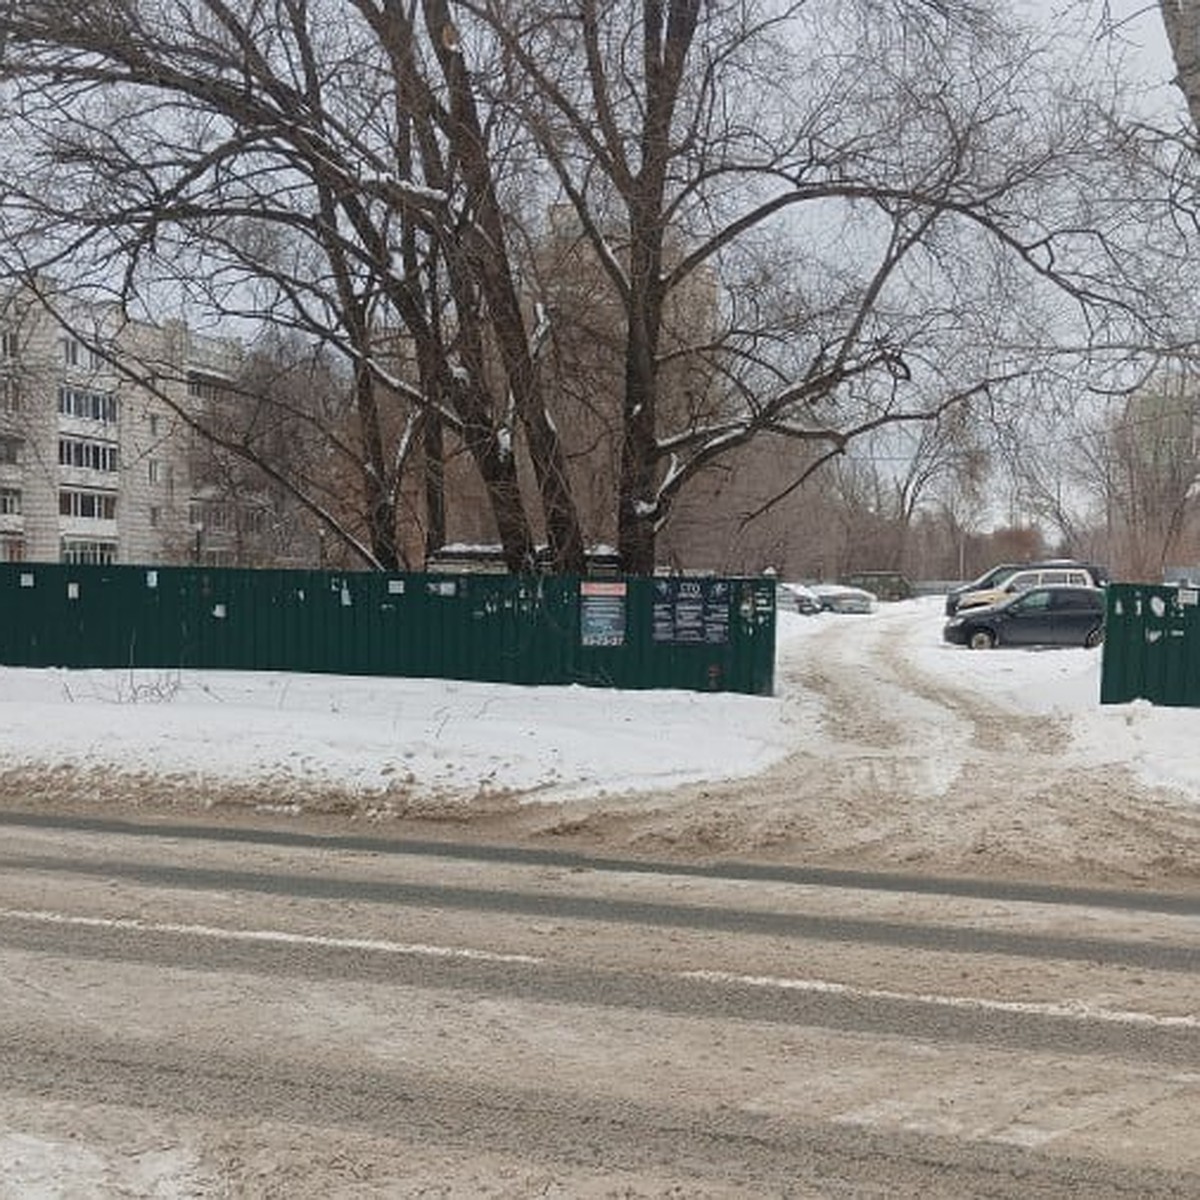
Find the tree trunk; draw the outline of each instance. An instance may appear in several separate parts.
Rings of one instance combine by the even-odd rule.
[[[1160,11],[1176,69],[1175,83],[1185,98],[1194,129],[1200,132],[1200,5],[1194,0],[1160,0]]]
[[[445,545],[447,536],[444,447],[444,427],[440,416],[436,411],[428,410],[422,415],[422,442],[423,446],[425,513],[426,525],[424,550],[427,561],[431,554]]]
[[[631,322],[625,382],[624,421],[618,500],[618,551],[623,573],[634,575],[651,575],[655,569],[657,505],[655,501],[656,423],[656,383],[653,348],[643,320]]]
[[[400,559],[397,541],[396,514],[392,490],[385,472],[383,441],[379,418],[377,393],[373,377],[366,366],[360,366],[355,373],[355,399],[363,444],[363,464],[361,475],[364,491],[364,512],[371,551],[380,569],[389,571],[400,570]]]
[[[465,235],[463,249],[486,299],[508,384],[526,438],[540,493],[553,568],[559,571],[582,573],[584,566],[583,540],[561,441],[548,415],[535,373],[517,288],[508,261],[503,216],[495,191],[487,143],[476,108],[472,87],[445,0],[425,0],[426,25],[450,93],[449,134],[470,193],[472,215],[477,225],[475,236]]]
[[[646,92],[645,115],[640,137],[640,168],[627,182],[625,195],[630,225],[629,300],[621,477],[618,504],[618,548],[625,573],[651,575],[655,566],[657,530],[663,519],[662,505],[670,502],[658,494],[657,465],[659,346],[662,329],[663,297],[662,277],[666,178],[673,151],[671,131],[681,80],[696,28],[700,7],[692,0],[674,0],[643,4],[643,64]]]

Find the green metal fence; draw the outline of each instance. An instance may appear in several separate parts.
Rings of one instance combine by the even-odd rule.
[[[1196,588],[1171,585],[1133,584],[1110,584],[1107,589],[1105,634],[1101,678],[1101,703],[1125,703],[1141,698],[1163,706],[1200,706],[1200,593]]]
[[[247,669],[449,678],[522,684],[576,684],[630,688],[672,688],[768,695],[774,691],[775,597],[773,581],[763,579],[663,578],[585,579],[557,576],[391,574],[47,564],[0,564],[0,663],[12,666]]]

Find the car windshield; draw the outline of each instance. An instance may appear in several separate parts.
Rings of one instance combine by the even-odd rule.
[[[1000,586],[1010,578],[1019,568],[1014,565],[1005,565],[993,568],[968,585],[963,590],[971,591],[992,589]]]

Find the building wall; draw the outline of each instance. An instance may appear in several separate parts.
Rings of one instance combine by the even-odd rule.
[[[190,401],[186,379],[193,370],[212,372],[229,367],[235,351],[228,343],[196,338],[178,323],[161,326],[125,321],[112,307],[80,305],[65,297],[51,297],[61,321],[26,294],[14,294],[0,306],[0,522],[0,560],[165,563],[195,561],[187,426],[173,406],[130,376],[153,377],[170,400],[186,409]],[[14,441],[20,444],[16,463],[6,461]]]

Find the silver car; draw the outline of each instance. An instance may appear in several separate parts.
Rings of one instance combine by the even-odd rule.
[[[871,613],[875,608],[878,599],[874,594],[864,589],[842,584],[813,584],[810,589],[817,595],[824,610],[837,613]]]

